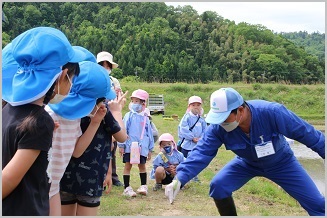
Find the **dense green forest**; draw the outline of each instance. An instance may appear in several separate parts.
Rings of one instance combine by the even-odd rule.
[[[207,11],[199,15],[191,6],[178,7],[168,6],[163,2],[90,2],[86,3],[70,2],[33,3],[27,2],[6,2],[3,9],[8,21],[2,25],[2,47],[9,43],[12,39],[27,29],[38,26],[51,26],[62,30],[67,36],[73,45],[79,45],[85,47],[95,54],[103,50],[108,51],[114,55],[114,60],[121,66],[112,73],[118,78],[137,75],[140,80],[148,82],[200,82],[205,83],[211,81],[225,82],[264,83],[278,83],[309,84],[324,83],[325,79],[324,42],[325,34],[315,33],[311,35],[306,33],[303,42],[297,41],[301,33],[275,33],[261,25],[252,25],[244,22],[237,24],[233,21],[225,19],[215,12]]]
[[[300,31],[298,32],[282,33],[283,36],[293,42],[297,45],[304,48],[307,52],[318,57],[319,61],[324,61],[325,59],[325,34],[321,34],[316,32],[311,34],[309,34],[305,31]]]

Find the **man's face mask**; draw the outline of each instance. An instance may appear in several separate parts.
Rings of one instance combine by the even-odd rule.
[[[241,115],[239,122],[238,120],[237,122],[237,113],[236,116],[235,121],[231,122],[224,122],[220,124],[221,127],[225,129],[226,132],[230,132],[237,128],[242,117]],[[238,109],[237,112],[238,114]]]
[[[60,103],[69,93],[72,87],[72,83],[68,75],[68,74],[65,75],[67,76],[69,83],[70,81],[70,87],[67,95],[61,95],[60,92],[60,82],[58,82],[58,93],[56,93],[54,97],[49,101],[49,103],[54,104]]]

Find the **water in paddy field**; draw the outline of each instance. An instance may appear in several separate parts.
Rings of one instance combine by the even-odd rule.
[[[311,177],[322,194],[325,196],[325,165],[324,161],[317,153],[313,151],[309,148],[302,144],[298,142],[294,141],[294,143],[290,143],[292,149],[294,153],[294,154],[302,165],[306,170]]]

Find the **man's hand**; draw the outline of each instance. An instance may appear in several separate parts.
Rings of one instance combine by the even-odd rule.
[[[176,196],[180,190],[181,184],[179,180],[177,179],[175,180],[173,180],[172,183],[171,183],[165,187],[165,194],[169,199],[170,203],[172,204]]]

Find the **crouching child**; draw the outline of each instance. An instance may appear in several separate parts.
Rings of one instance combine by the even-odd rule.
[[[150,174],[150,178],[156,180],[156,184],[153,188],[153,191],[162,190],[162,185],[166,185],[171,183],[176,174],[176,167],[185,159],[183,154],[177,150],[176,144],[172,135],[168,133],[163,133],[158,140],[160,148],[160,151],[153,161],[153,168]]]

